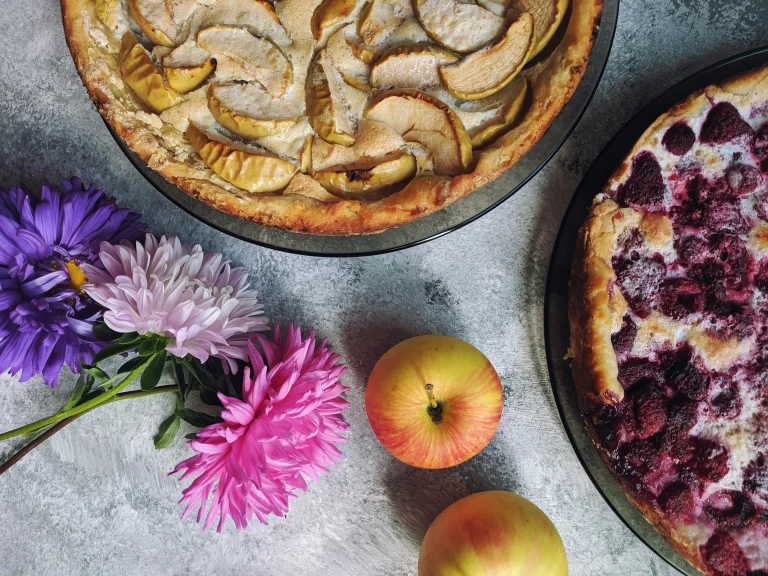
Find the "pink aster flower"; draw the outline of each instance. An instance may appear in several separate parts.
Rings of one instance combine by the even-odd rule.
[[[255,515],[261,523],[267,524],[267,514],[283,515],[288,510],[288,500],[297,489],[307,490],[304,475],[315,481],[342,457],[337,444],[347,440],[340,434],[349,428],[339,414],[349,403],[340,396],[348,389],[338,379],[347,368],[338,363],[339,356],[327,348],[325,339],[317,347],[314,330],[303,340],[300,329],[290,325],[285,343],[281,337],[279,327],[275,328],[273,342],[258,336],[261,353],[249,343],[250,367],[245,368],[243,376],[243,400],[218,394],[225,409],[221,415],[223,422],[205,427],[188,445],[199,453],[180,463],[172,473],[184,472],[179,480],[197,476],[183,492],[182,503],[187,503],[183,518],[198,504],[197,521],[200,522],[212,494],[204,525],[204,531],[219,517],[217,531],[221,531],[227,516],[231,516],[237,529],[245,528]]]
[[[179,357],[190,355],[203,363],[211,357],[220,358],[225,367],[236,373],[236,359],[246,360],[249,334],[267,329],[268,320],[264,315],[255,293],[247,283],[247,270],[233,267],[218,253],[204,253],[199,245],[192,247],[184,246],[177,237],[160,238],[147,234],[144,242],[112,244],[102,242],[100,256],[106,271],[84,264],[83,270],[90,283],[82,287],[91,298],[105,308],[104,321],[111,330],[122,333],[154,334],[169,337],[168,352]]]

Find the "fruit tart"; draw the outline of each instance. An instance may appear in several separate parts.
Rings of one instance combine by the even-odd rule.
[[[66,37],[79,72],[94,102],[109,125],[149,166],[185,192],[218,209],[261,224],[299,232],[334,235],[369,233],[403,224],[436,211],[495,179],[533,147],[571,96],[583,74],[599,23],[603,0],[293,0],[91,0],[61,0]]]
[[[701,91],[665,113],[651,125],[597,197],[578,239],[570,286],[569,311],[573,374],[589,434],[629,497],[651,523],[690,562],[708,575],[755,576],[768,574],[768,69],[764,68]]]

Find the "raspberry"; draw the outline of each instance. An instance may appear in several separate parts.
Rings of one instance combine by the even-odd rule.
[[[637,326],[629,315],[625,315],[622,321],[622,326],[619,331],[618,331],[611,336],[612,343],[616,354],[620,354],[629,353],[633,346],[638,330]]]
[[[655,435],[663,429],[667,420],[667,410],[664,396],[659,392],[653,382],[646,381],[640,386],[636,386],[631,393],[634,410],[636,425],[636,435],[641,439],[645,439]]]
[[[639,210],[656,211],[661,211],[663,207],[664,194],[666,189],[659,164],[655,157],[649,151],[644,151],[633,157],[631,172],[627,180],[619,186],[616,192],[616,198],[619,203]]]
[[[720,390],[717,394],[711,401],[711,408],[713,413],[720,418],[728,419],[732,419],[736,417],[740,414],[742,406],[742,402],[735,385],[728,376],[721,376],[716,379],[716,385]]]
[[[695,134],[688,124],[683,121],[679,121],[670,127],[665,133],[662,140],[662,144],[667,151],[674,155],[681,156],[688,152],[694,144],[696,139]]]
[[[692,520],[694,509],[694,499],[692,490],[690,486],[683,482],[674,482],[665,488],[658,498],[659,505],[664,513],[672,520],[676,522],[688,522]]]
[[[666,279],[661,287],[659,294],[659,307],[664,314],[676,320],[681,320],[691,315],[702,311],[705,303],[705,296],[700,286],[695,282],[691,280],[683,278]]]
[[[705,503],[704,508],[704,512],[710,520],[720,527],[743,527],[749,525],[754,517],[756,512],[756,508],[751,500],[747,495],[740,491],[734,490],[721,490],[712,494]]]
[[[748,165],[740,164],[736,164],[729,167],[726,172],[726,180],[731,190],[737,194],[742,195],[748,194],[752,192],[761,184],[763,179],[762,175],[758,169]]]
[[[652,380],[660,383],[662,379],[662,374],[659,365],[652,362],[645,358],[637,357],[628,359],[620,364],[618,375],[618,379],[625,390],[628,390],[640,381],[647,380]]]
[[[619,451],[616,469],[619,474],[626,477],[633,477],[643,482],[644,478],[658,466],[661,458],[660,452],[652,441],[640,439],[632,441],[621,446]]]
[[[754,283],[757,288],[763,293],[768,294],[768,258],[759,263],[758,271],[756,273],[754,279]]]
[[[748,229],[748,225],[746,221],[742,216],[739,206],[734,202],[714,202],[705,207],[702,221],[703,225],[716,232],[745,233]]]
[[[669,385],[674,389],[692,399],[699,400],[706,396],[709,386],[709,376],[703,372],[700,362],[693,358],[693,351],[690,346],[686,345],[678,349],[673,363],[668,368],[666,374],[666,378]]]
[[[685,463],[693,457],[693,447],[688,433],[696,423],[698,416],[698,404],[680,396],[669,403],[667,425],[662,435],[661,448],[663,452],[667,453],[676,464]]]
[[[666,268],[663,259],[658,255],[651,258],[645,258],[635,254],[614,257],[613,267],[617,277],[617,281],[630,306],[640,318],[645,318],[650,314],[652,302],[658,292],[666,272]]]
[[[757,496],[768,501],[768,456],[765,454],[759,454],[747,465],[743,472],[743,485],[744,489]]]
[[[685,470],[691,473],[698,479],[704,481],[716,482],[723,478],[729,471],[729,467],[728,463],[729,455],[727,448],[717,441],[697,437],[690,440],[691,459],[685,463]]]
[[[743,135],[752,135],[753,132],[749,124],[743,119],[738,111],[732,104],[725,102],[721,102],[713,107],[710,111],[702,127],[700,134],[700,139],[703,143],[714,144],[722,144]]]
[[[747,560],[742,550],[733,538],[725,530],[716,530],[706,543],[700,547],[700,551],[706,565],[713,570],[719,575],[724,576],[743,576],[749,568]]]
[[[701,261],[708,255],[708,242],[702,238],[695,235],[691,234],[676,240],[675,245],[680,261],[685,264],[689,264]]]

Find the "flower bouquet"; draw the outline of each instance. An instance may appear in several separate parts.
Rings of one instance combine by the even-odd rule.
[[[155,447],[164,448],[176,440],[182,419],[201,430],[189,436],[187,444],[195,453],[170,472],[192,482],[183,490],[184,516],[197,507],[197,521],[221,531],[228,516],[237,529],[245,528],[254,516],[265,524],[270,513],[281,516],[288,510],[288,499],[337,462],[347,426],[340,414],[347,405],[340,378],[346,369],[324,341],[318,343],[313,329],[306,337],[292,324],[283,332],[278,325],[267,338],[268,321],[243,268],[233,267],[221,254],[204,252],[200,246],[189,247],[175,237],[156,237],[146,232],[139,215],[120,208],[105,192],[74,178],[63,181],[62,190],[43,185],[39,199],[23,188],[0,189],[0,371],[9,371],[24,381],[41,374],[45,383],[54,388],[64,364],[80,376],[71,394],[58,413],[0,434],[0,441],[23,435],[35,437],[0,467],[1,475],[38,445],[76,419],[103,404],[157,394],[175,394],[177,407],[159,427]],[[125,360],[112,376],[102,368],[104,360],[123,356]],[[211,409],[204,412],[189,408],[188,401],[193,394]],[[175,384],[158,385],[166,369],[173,374]]]

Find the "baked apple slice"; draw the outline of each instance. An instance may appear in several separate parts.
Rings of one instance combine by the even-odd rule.
[[[229,82],[225,83],[211,83],[207,89],[208,106],[216,121],[231,132],[245,138],[256,139],[267,137],[284,131],[296,124],[300,115],[290,103],[283,103],[279,100],[275,100],[259,85],[254,83]]]
[[[467,56],[457,63],[445,66],[440,69],[440,74],[447,90],[456,97],[465,100],[475,100],[489,96],[502,89],[520,72],[527,61],[535,45],[534,19],[530,13],[524,13],[511,24],[505,34],[496,44]]]
[[[507,17],[511,19],[517,18],[525,12],[532,14],[535,23],[536,43],[528,59],[535,57],[550,41],[562,22],[568,9],[569,0],[511,0],[508,6]]]
[[[365,114],[368,119],[385,123],[392,127],[407,142],[416,142],[421,144],[433,154],[435,173],[439,175],[456,175],[465,172],[472,161],[472,148],[470,139],[461,121],[449,106],[425,92],[411,89],[398,89],[382,93],[373,100]]]
[[[308,117],[313,128],[322,139],[329,143],[350,146],[354,143],[354,135],[355,129],[343,97],[341,86],[343,80],[338,72],[330,63],[324,48],[315,56],[308,70],[306,82],[306,108]]]
[[[245,29],[232,26],[220,26],[216,25],[199,31],[197,37],[197,45],[214,56],[217,61],[217,79],[233,79],[259,82],[273,98],[277,98],[283,95],[289,86],[292,76],[292,67],[290,62],[281,51],[271,40],[255,36]]]
[[[165,0],[128,0],[128,5],[131,16],[141,30],[153,44],[169,47],[175,46],[176,28],[169,3]]]
[[[481,48],[490,44],[502,35],[505,29],[505,19],[487,10],[468,0],[464,2],[457,0],[414,0],[415,12],[425,31],[434,41],[455,52],[465,54],[474,52]]]
[[[190,41],[181,45],[162,58],[163,73],[170,87],[179,92],[184,93],[190,92],[200,86],[216,68],[216,60],[206,51],[198,47],[195,42]]]
[[[454,109],[464,124],[470,136],[473,148],[479,148],[488,144],[502,133],[507,131],[520,120],[525,110],[526,99],[528,94],[528,84],[524,76],[519,75],[504,88],[491,96],[477,100],[459,102]]]
[[[95,0],[95,12],[100,21],[108,28],[113,29],[117,26],[117,21],[121,0]]]
[[[357,25],[357,33],[366,45],[375,46],[380,44],[408,18],[414,18],[414,13],[410,0],[372,0],[362,9]]]
[[[362,160],[352,166],[331,168],[315,172],[314,177],[322,186],[335,195],[346,198],[364,197],[373,193],[383,193],[395,185],[411,178],[416,174],[416,160],[413,155],[403,152],[398,152],[383,158]]]
[[[440,67],[457,62],[459,57],[449,51],[433,44],[414,44],[397,46],[384,53],[372,67],[370,77],[372,87],[377,89],[400,88],[411,88],[422,90],[439,87],[441,83],[439,71]]]
[[[369,47],[351,38],[347,38],[346,40],[351,49],[354,56],[365,64],[371,64],[376,61],[377,56],[375,51]]]
[[[184,97],[166,85],[164,78],[155,65],[150,55],[144,47],[140,45],[134,35],[130,31],[123,34],[119,58],[123,79],[134,92],[141,102],[154,112],[159,113],[182,102]]]
[[[347,39],[356,39],[355,24],[350,24],[335,32],[328,40],[326,47],[327,56],[332,64],[340,73],[345,82],[364,92],[370,91],[370,67],[365,63],[356,57]]]
[[[356,6],[356,0],[322,0],[319,6],[314,10],[311,21],[311,30],[314,38],[319,41],[322,37],[326,30],[330,30],[342,23],[351,16]]]
[[[285,188],[297,170],[296,166],[289,162],[280,158],[266,154],[259,154],[244,150],[237,149],[230,145],[213,139],[191,121],[185,135],[203,161],[210,167],[213,172],[229,183],[243,190],[254,193],[276,192]]]

